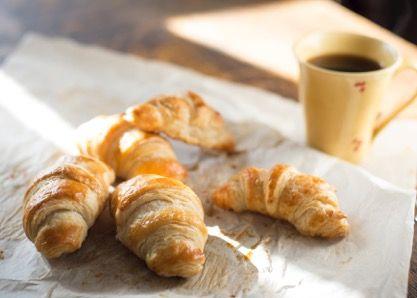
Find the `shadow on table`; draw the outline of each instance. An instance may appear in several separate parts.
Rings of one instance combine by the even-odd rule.
[[[91,1],[88,6],[78,1],[55,1],[51,4],[38,0],[33,1],[25,0],[24,1],[0,3],[0,7],[6,16],[11,16],[4,20],[12,22],[9,27],[17,29],[11,31],[10,43],[16,43],[23,34],[29,30],[48,35],[72,38],[83,43],[95,44],[121,51],[135,54],[147,58],[157,59],[185,66],[206,74],[241,83],[253,85],[292,98],[297,98],[295,83],[278,75],[237,59],[231,56],[176,36],[166,28],[166,20],[174,16],[222,10],[232,8],[246,8],[272,2],[271,0],[261,0],[257,1],[245,0],[219,1],[196,1],[192,0],[170,1],[163,0],[151,1],[133,1],[123,0],[115,2],[111,0]]]

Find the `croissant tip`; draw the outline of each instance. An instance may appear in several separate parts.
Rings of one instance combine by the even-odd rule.
[[[55,258],[59,257],[64,254],[68,253],[72,253],[80,248],[84,240],[87,233],[87,227],[83,224],[63,222],[56,224],[53,228],[47,227],[42,228],[39,232],[36,238],[35,245],[38,250],[48,258]]]
[[[174,247],[170,247],[165,249],[154,255],[151,259],[147,260],[148,265],[152,270],[156,272],[160,275],[169,277],[174,276],[184,277],[185,278],[193,276],[199,273],[203,268],[205,261],[205,256],[202,250],[198,248],[193,248],[184,243],[182,245],[178,245],[178,244]],[[171,251],[168,254],[167,250]]]
[[[212,195],[212,202],[216,205],[222,208],[226,208],[225,202],[227,201],[226,197],[227,190],[227,186],[223,185],[224,186],[220,186]]]
[[[346,237],[349,233],[349,227],[345,227],[347,228],[343,228],[338,231],[332,238],[339,239]]]
[[[346,219],[347,217],[345,214],[344,216],[339,218],[338,223],[336,228],[327,235],[324,236],[324,238],[335,239],[340,239],[346,237],[350,232],[350,226]]]
[[[225,152],[229,154],[233,154],[238,153],[238,152],[235,147],[235,143],[233,141],[232,144],[231,142],[229,146],[228,144],[225,148]]]

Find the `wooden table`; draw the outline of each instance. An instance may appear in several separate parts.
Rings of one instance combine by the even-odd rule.
[[[193,34],[192,26],[187,28],[189,19],[209,28],[219,20],[225,23],[220,26],[220,31],[228,26],[239,26],[240,22],[248,22],[268,19],[267,22],[256,22],[251,26],[245,26],[249,31],[242,35],[242,40],[248,43],[259,36],[259,32],[250,31],[260,24],[272,30],[279,30],[279,37],[291,40],[311,29],[321,29],[325,27],[363,32],[385,39],[397,46],[404,55],[417,58],[417,48],[362,18],[340,7],[335,3],[319,1],[269,1],[237,0],[231,1],[213,0],[209,1],[193,0],[145,0],[141,1],[127,0],[75,0],[71,1],[59,0],[0,0],[0,61],[4,59],[14,48],[25,32],[32,31],[50,35],[72,38],[84,43],[96,44],[101,46],[135,54],[143,57],[159,59],[178,64],[216,77],[259,87],[292,98],[296,98],[296,74],[292,72],[293,66],[285,67],[292,58],[284,48],[272,58],[282,61],[271,68],[265,62],[249,55],[248,59],[234,48],[224,48],[230,40],[214,39],[204,39],[205,35]],[[417,237],[415,228],[413,253],[411,261],[408,296],[417,298]],[[405,76],[399,83],[405,85],[413,84],[415,80]],[[417,104],[407,116],[417,118]],[[299,23],[294,23],[295,18],[303,21]],[[277,14],[270,17],[271,12]]]

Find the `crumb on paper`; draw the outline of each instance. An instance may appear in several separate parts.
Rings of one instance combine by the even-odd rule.
[[[0,250],[0,260],[4,260],[5,256],[4,258],[4,251],[2,250]]]
[[[265,237],[263,239],[263,243],[265,244],[269,244],[271,241],[272,240],[270,236]]]
[[[248,251],[245,255],[244,253],[244,256],[247,261],[250,261],[253,256],[253,250]]]
[[[350,257],[343,261],[341,261],[341,264],[347,264],[348,263],[353,259],[351,255]]]

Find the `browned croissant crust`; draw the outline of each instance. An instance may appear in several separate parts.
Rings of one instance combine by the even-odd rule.
[[[207,231],[204,221],[204,212],[200,201],[196,194],[188,187],[178,180],[157,175],[139,175],[119,185],[111,198],[111,210],[116,222],[118,239],[139,257],[144,260],[149,268],[158,274],[164,276],[171,276],[190,277],[200,272],[205,261],[204,248],[207,238]]]
[[[123,179],[129,179],[139,174],[145,174],[152,173],[183,180],[187,175],[186,169],[179,163],[171,146],[166,140],[154,134],[146,133],[142,131],[127,121],[120,115],[114,115],[110,116],[99,116],[81,125],[78,129],[78,148],[80,153],[98,158],[110,166],[115,170],[117,176]]]
[[[87,234],[87,229],[91,227],[102,210],[108,195],[108,187],[114,180],[114,172],[105,164],[92,158],[84,156],[65,156],[58,161],[56,165],[39,175],[30,186],[24,197],[24,208],[23,225],[26,235],[35,245],[38,251],[50,258],[54,258],[66,253],[70,253],[80,248]]]
[[[336,195],[332,187],[320,178],[298,172],[294,167],[280,164],[268,170],[251,167],[247,168],[236,174],[224,185],[215,191],[213,195],[213,202],[220,207],[240,212],[247,210],[254,211],[279,219],[285,220],[293,224],[300,233],[309,236],[319,236],[327,238],[343,237],[348,234],[349,227],[346,216],[339,208]]]
[[[157,97],[143,104],[128,109],[125,116],[127,120],[135,124],[142,130],[155,133],[160,132],[164,133],[170,137],[192,144],[200,146],[204,148],[229,151],[234,151],[234,140],[232,136],[226,129],[223,119],[219,113],[207,105],[200,96],[192,92],[188,92],[183,96],[177,96],[167,95]]]

